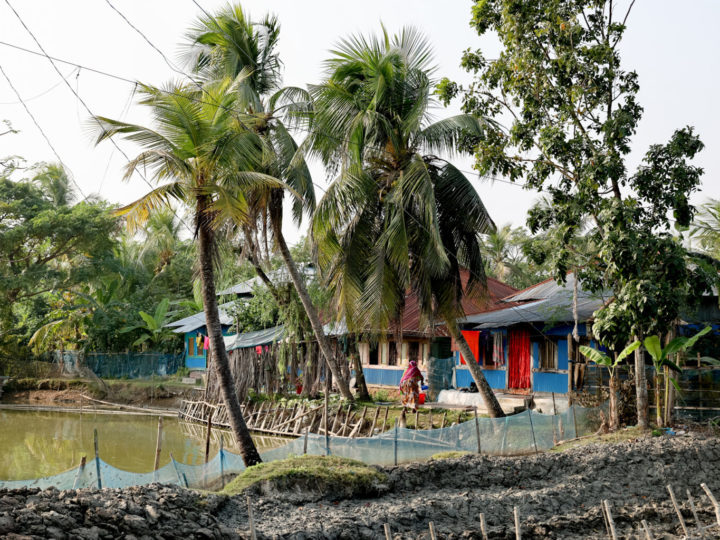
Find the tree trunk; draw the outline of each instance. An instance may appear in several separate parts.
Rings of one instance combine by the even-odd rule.
[[[369,401],[370,397],[369,393],[364,376],[362,365],[358,352],[356,350],[356,354],[352,354],[356,376],[357,392],[357,398],[362,401]]]
[[[200,261],[200,271],[202,283],[202,292],[207,331],[210,339],[210,345],[214,367],[228,415],[229,422],[246,468],[262,461],[245,423],[239,402],[233,388],[233,384],[229,361],[222,334],[214,280],[214,271],[212,258],[213,246],[213,234],[207,223],[202,222],[198,228],[198,253]],[[204,215],[200,214],[198,219],[205,220]]]
[[[648,395],[644,359],[642,354],[641,347],[634,351],[635,359],[635,372],[636,391],[638,426],[642,429],[646,429],[649,427],[648,416]],[[639,337],[635,336],[635,340],[640,341]]]
[[[675,387],[670,380],[670,372],[668,367],[665,367],[666,386],[664,424],[667,427],[672,427],[674,423],[673,412],[674,412],[675,396]]]
[[[618,380],[617,369],[610,371],[609,392],[609,430],[612,432],[618,430],[619,426],[618,396]],[[602,369],[599,366],[598,369]]]
[[[498,418],[506,416],[495,395],[490,387],[467,342],[456,324],[446,324],[448,329],[452,337],[455,341],[463,356],[477,386],[478,390],[482,397],[486,408],[491,417]]]
[[[311,324],[322,354],[334,378],[343,397],[351,401],[354,399],[349,387],[348,381],[342,377],[340,369],[333,356],[331,350],[328,340],[324,333],[323,327],[316,310],[309,296],[303,280],[298,271],[282,233],[281,226],[277,220],[272,220],[273,233],[281,255],[284,261],[299,297],[304,307]]]

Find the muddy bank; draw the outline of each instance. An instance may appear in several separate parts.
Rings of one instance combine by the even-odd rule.
[[[675,538],[683,535],[665,486],[671,483],[680,499],[689,526],[695,526],[685,491],[689,488],[699,508],[700,520],[706,525],[714,522],[714,514],[699,486],[703,481],[720,497],[720,441],[695,435],[670,438],[650,438],[619,444],[584,447],[562,453],[516,458],[491,458],[468,456],[457,459],[385,468],[388,479],[379,496],[371,499],[336,500],[332,493],[320,499],[317,493],[309,493],[304,501],[295,490],[292,494],[254,495],[253,509],[259,538],[310,539],[383,539],[383,523],[390,523],[395,538],[429,538],[427,523],[433,520],[440,538],[481,538],[479,516],[482,511],[489,525],[489,538],[515,538],[512,517],[513,505],[519,507],[524,538],[607,538],[599,502],[610,499],[619,537],[632,537],[643,519],[649,523],[656,538]],[[245,497],[202,496],[179,488],[154,486],[121,490],[65,492],[0,492],[0,535],[12,533],[48,537],[110,538],[130,534],[137,538],[214,538],[249,537]]]

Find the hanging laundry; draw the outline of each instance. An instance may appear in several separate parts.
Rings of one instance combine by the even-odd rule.
[[[210,346],[210,338],[207,336],[205,336],[204,339],[204,343],[203,348],[204,350],[208,350]]]
[[[196,339],[196,343],[197,349],[200,349],[202,347],[203,343],[203,336],[200,334],[198,334],[195,339]]]
[[[255,350],[258,355],[262,354],[262,346],[259,345],[255,347]]]
[[[503,336],[501,332],[494,332],[493,335],[493,363],[498,367],[505,365],[505,356],[503,340]]]

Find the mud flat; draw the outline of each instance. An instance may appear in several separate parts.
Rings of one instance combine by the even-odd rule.
[[[315,490],[309,485],[283,491],[267,486],[250,490],[257,538],[310,539],[384,539],[383,526],[389,524],[395,539],[430,538],[427,522],[433,521],[439,539],[482,539],[479,519],[482,512],[488,524],[488,538],[515,538],[513,507],[518,507],[524,538],[608,538],[600,501],[609,499],[618,538],[635,538],[642,520],[646,520],[655,538],[677,538],[684,535],[665,486],[672,485],[691,534],[697,525],[687,501],[686,489],[692,493],[702,525],[716,523],[713,508],[699,485],[704,483],[720,497],[720,440],[696,435],[674,437],[645,438],[630,442],[587,446],[566,451],[519,458],[490,458],[476,456],[383,468],[386,477],[372,498],[339,499],[330,489]],[[175,487],[153,485],[119,490],[39,491],[30,489],[0,492],[0,538],[250,538],[245,495],[233,496],[202,494]],[[720,537],[720,527],[706,532],[708,538]]]

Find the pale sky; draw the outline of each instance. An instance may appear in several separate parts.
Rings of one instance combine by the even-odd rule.
[[[636,164],[649,144],[665,142],[675,129],[687,125],[695,126],[706,146],[697,163],[705,169],[702,191],[692,199],[698,205],[709,197],[720,198],[720,33],[716,27],[720,17],[719,0],[638,0],[629,19],[629,27],[621,47],[624,65],[638,71],[641,89],[638,102],[646,109],[634,142],[630,165]],[[488,57],[498,54],[497,43],[479,38],[469,25],[471,2],[464,0],[366,0],[357,3],[338,0],[246,0],[241,4],[256,19],[268,11],[276,13],[282,26],[279,51],[285,66],[284,85],[302,86],[319,81],[327,52],[339,38],[358,32],[378,32],[381,20],[391,33],[409,24],[425,32],[434,46],[439,75],[467,83],[470,76],[458,67],[463,49],[482,47]],[[103,0],[9,0],[50,56],[157,86],[177,76],[154,49]],[[0,63],[83,190],[120,204],[130,202],[150,189],[137,175],[127,183],[120,182],[125,161],[108,141],[94,148],[86,129],[89,116],[46,59],[0,45]],[[190,0],[109,0],[158,48],[174,62],[182,35],[201,10]],[[129,102],[133,85],[83,70],[78,74],[71,65],[57,63],[60,70],[95,114],[142,123],[148,122],[142,107]],[[0,156],[18,154],[30,162],[57,160],[6,82],[0,76],[0,120],[9,119],[20,134],[0,138]],[[470,177],[496,223],[525,224],[526,211],[538,195],[509,184],[484,182],[474,175]],[[0,2],[0,41],[39,50],[4,0]],[[218,0],[197,0],[210,13],[226,3]],[[324,170],[316,164],[313,169],[316,184],[326,185]],[[285,229],[290,241],[296,240],[301,233],[287,220]],[[465,171],[471,170],[470,159],[453,160]],[[457,106],[437,111],[436,116],[458,113]],[[118,141],[131,158],[138,149]]]

